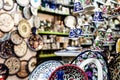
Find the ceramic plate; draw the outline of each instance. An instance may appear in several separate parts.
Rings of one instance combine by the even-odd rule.
[[[32,14],[29,6],[25,6],[27,7],[24,7],[23,11],[23,15],[25,19],[30,19],[32,16]]]
[[[34,56],[30,58],[28,64],[28,68],[29,72],[31,72],[35,69],[37,62],[37,58]]]
[[[13,46],[13,45],[11,41],[9,40],[7,40],[3,42],[2,43],[0,47],[0,57],[4,59],[6,59],[12,56],[13,56],[13,50],[12,52]]]
[[[38,34],[39,35],[31,35],[29,39],[28,40],[28,45],[30,49],[34,51],[38,51],[38,50],[42,49],[43,45],[43,41],[42,37]]]
[[[30,0],[31,5],[35,8],[38,8],[41,4],[41,0]]]
[[[24,7],[29,5],[29,0],[16,0],[19,5]]]
[[[0,0],[0,9],[2,9],[4,4],[3,0]]]
[[[19,71],[17,73],[17,77],[22,78],[22,79],[27,77],[29,74],[28,69],[27,71],[27,66],[28,62],[25,60],[21,60],[20,62],[20,66],[21,66]]]
[[[20,35],[24,38],[26,38],[30,36],[31,31],[31,27],[28,21],[26,20],[21,20],[18,25],[18,31]]]
[[[0,63],[0,80],[6,80],[6,79],[8,76],[9,75],[9,71],[8,67],[4,64]]]
[[[2,42],[9,39],[10,38],[10,34],[12,33],[8,32],[10,33],[5,33],[0,31],[0,42]]]
[[[50,61],[46,61],[38,65],[34,70],[29,77],[29,80],[48,80],[51,74],[54,70],[60,66],[64,65],[61,63],[61,62],[53,60],[48,60]]]
[[[13,9],[14,5],[14,1],[12,0],[3,0],[4,2],[4,4],[3,9],[8,11]]]
[[[66,26],[73,29],[73,27],[74,29],[77,23],[77,21],[75,17],[73,16],[67,16],[66,18],[65,16],[64,22],[65,26]]]
[[[10,37],[11,41],[15,44],[19,44],[24,40],[22,38],[18,33],[16,29],[15,31],[11,32],[11,36]]]
[[[11,15],[7,13],[3,13],[1,14],[0,15],[0,30],[4,32],[9,32],[14,26],[14,21]]]
[[[14,45],[14,50],[15,54],[19,57],[22,57],[26,54],[27,50],[27,45],[25,41],[23,40],[21,44],[17,45]]]
[[[88,75],[88,79],[91,80],[104,80],[102,79],[107,80],[109,79],[108,75],[108,71],[107,66],[105,60],[102,55],[101,52],[94,51],[88,50],[86,51],[85,51],[79,54],[71,63],[76,65],[83,69]]]
[[[37,16],[38,10],[38,9],[31,6],[30,9],[33,15]]]
[[[11,57],[5,60],[5,64],[8,68],[9,70],[9,74],[11,74],[12,75],[17,73],[20,69],[20,60],[16,57]]]
[[[40,27],[40,17],[38,16],[34,16],[33,19],[34,19],[33,22],[35,27],[38,28]]]
[[[68,64],[69,65],[65,65],[61,66],[54,70],[54,72],[50,75],[49,80],[88,80],[88,78],[86,74],[82,69],[77,66]]]

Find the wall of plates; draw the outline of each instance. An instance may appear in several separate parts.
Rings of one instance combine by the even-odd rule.
[[[35,67],[36,67],[37,63],[37,59],[36,55],[47,52],[43,50],[49,50],[49,51],[65,49],[69,50],[80,49],[80,51],[84,51],[84,49],[88,49],[96,51],[106,51],[104,55],[107,59],[109,64],[112,64],[117,63],[115,64],[119,66],[119,57],[120,47],[119,43],[120,33],[120,1],[118,0],[0,0],[0,66],[1,64],[0,71],[0,79],[13,80],[11,79],[20,80],[28,80],[28,77]],[[114,66],[110,66],[111,73],[112,77],[115,73],[113,70]],[[120,67],[115,66],[116,70]],[[113,78],[115,79],[116,77],[119,78],[117,75]],[[116,61],[118,62],[112,62],[112,60]]]

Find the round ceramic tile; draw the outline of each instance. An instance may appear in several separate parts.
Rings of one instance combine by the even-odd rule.
[[[27,50],[27,45],[25,41],[23,40],[21,44],[17,45],[14,45],[14,50],[15,54],[19,57],[22,57],[26,54]]]
[[[38,65],[34,70],[29,77],[29,80],[48,80],[51,74],[54,70],[60,66],[64,65],[61,63],[61,62],[53,60],[48,60],[50,61],[46,61]]]
[[[31,72],[35,69],[37,62],[37,58],[34,56],[30,58],[28,64],[28,68],[29,72]]]
[[[51,75],[49,78],[49,80],[60,80],[58,79],[63,80],[65,79],[66,80],[66,79],[69,80],[88,80],[88,78],[86,74],[82,69],[77,66],[68,64],[69,65],[64,65],[59,67],[56,69],[55,70]]]
[[[3,0],[0,0],[0,9],[2,9],[4,4]]]
[[[16,0],[19,5],[24,7],[29,5],[29,0]]]
[[[6,80],[6,79],[8,76],[9,75],[9,71],[8,67],[4,64],[0,63],[0,80]]]
[[[19,34],[18,33],[16,29],[15,32],[14,30],[11,34],[11,38],[10,36],[12,42],[15,44],[19,44],[23,41],[22,36],[21,38]]]
[[[12,75],[17,73],[20,69],[20,60],[18,58],[14,57],[11,57],[5,60],[5,64],[8,68],[9,70],[9,74],[11,74]]]
[[[14,26],[14,21],[11,15],[6,13],[2,13],[1,15],[0,13],[0,30],[4,32],[9,32]]]
[[[30,0],[31,5],[35,8],[36,8],[40,7],[41,3],[41,0]]]
[[[32,16],[32,14],[29,6],[25,6],[27,7],[24,7],[23,11],[23,15],[25,19],[30,19]]]
[[[21,20],[19,23],[18,27],[18,31],[20,35],[24,38],[26,38],[30,36],[31,31],[31,27],[28,21],[24,20]]]
[[[77,22],[76,18],[73,16],[67,16],[66,18],[65,16],[64,22],[65,26],[69,27],[70,28],[74,28],[76,26]]]
[[[13,46],[13,45],[11,41],[7,40],[3,42],[2,43],[0,47],[0,57],[5,59],[11,57],[13,54],[13,50],[12,52]]]
[[[14,5],[14,1],[12,0],[3,0],[4,2],[4,4],[3,9],[8,11],[13,9]]]
[[[29,74],[29,72],[27,70],[27,66],[28,62],[25,60],[23,60],[19,63],[21,64],[21,68],[20,69],[18,73],[17,71],[17,77],[22,78],[26,78]]]
[[[40,50],[43,46],[43,41],[42,37],[38,34],[39,35],[31,35],[29,39],[28,40],[28,45],[31,50],[36,51]]]

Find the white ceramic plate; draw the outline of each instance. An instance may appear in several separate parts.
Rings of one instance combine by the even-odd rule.
[[[30,19],[32,16],[32,14],[29,6],[25,6],[27,7],[24,7],[23,11],[23,15],[25,19]]]
[[[27,0],[16,0],[19,5],[24,7],[29,5],[29,2],[31,1]]]
[[[38,8],[41,4],[41,0],[30,0],[31,5],[35,8]]]
[[[9,32],[14,26],[14,22],[13,18],[10,14],[6,13],[2,13],[1,15],[0,13],[0,30],[4,32]]]
[[[13,9],[14,5],[14,1],[12,0],[4,0],[4,4],[3,9],[8,11]]]
[[[33,15],[37,16],[38,10],[38,9],[31,6],[30,8]]]
[[[0,0],[0,9],[2,9],[4,4],[3,0]]]
[[[66,18],[65,16],[64,22],[65,26],[66,26],[73,29],[73,27],[74,29],[77,23],[77,21],[75,17],[73,16],[67,16]]]
[[[54,70],[60,66],[64,65],[60,62],[55,60],[48,60],[50,61],[46,61],[38,65],[34,70],[29,77],[29,80],[48,80],[51,74]]]

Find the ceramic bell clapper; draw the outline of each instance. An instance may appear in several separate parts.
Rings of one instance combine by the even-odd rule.
[[[83,6],[80,1],[81,0],[75,0],[74,5],[74,13],[84,12],[83,11]]]

